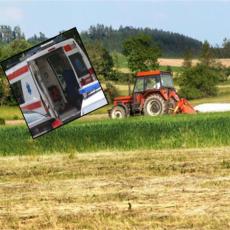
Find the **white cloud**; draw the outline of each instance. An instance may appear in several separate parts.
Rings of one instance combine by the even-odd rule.
[[[1,17],[4,17],[6,21],[19,21],[23,19],[24,15],[24,13],[21,8],[15,7],[7,7],[0,10],[2,11],[1,14],[2,14]]]

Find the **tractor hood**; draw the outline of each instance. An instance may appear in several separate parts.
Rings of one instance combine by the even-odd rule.
[[[132,97],[133,96],[118,96],[120,97],[116,97],[115,96],[114,101],[131,101]]]

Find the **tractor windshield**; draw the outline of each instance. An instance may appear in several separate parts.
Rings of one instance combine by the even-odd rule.
[[[161,74],[161,79],[162,87],[170,88],[174,88],[173,80],[171,75],[167,74],[163,74],[162,76]]]

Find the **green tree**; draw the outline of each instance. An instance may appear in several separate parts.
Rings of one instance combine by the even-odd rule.
[[[215,61],[213,53],[211,48],[208,42],[209,41],[204,41],[204,44],[203,42],[200,58],[200,62],[204,65],[211,66],[215,64]]]
[[[219,77],[218,72],[214,69],[211,68],[206,65],[200,63],[195,66],[190,68],[185,68],[181,74],[179,75],[178,80],[177,79],[180,88],[179,93],[180,96],[189,99],[194,99],[206,97],[213,96],[217,95],[217,84],[219,81]]]
[[[117,87],[111,82],[107,82],[106,85],[105,93],[107,98],[109,102],[109,103],[113,103],[113,99],[119,95]]]
[[[230,56],[230,40],[226,38],[223,40],[223,57],[229,58]]]
[[[4,46],[3,45],[0,49],[0,60],[3,60],[14,55],[23,51],[26,49],[31,47],[30,43],[29,43],[25,40],[24,39],[20,40],[17,39]],[[14,98],[12,96],[8,82],[5,76],[4,75],[2,68],[0,68],[0,105],[8,103],[13,103],[14,105],[15,101]]]
[[[187,49],[184,55],[183,67],[188,68],[192,67],[192,55],[191,50],[188,49],[188,51]]]
[[[3,60],[10,57],[27,49],[31,47],[31,44],[25,40],[24,39],[20,40],[16,39],[18,40],[15,40],[11,42],[3,47],[1,53],[0,60]]]
[[[160,55],[160,51],[158,47],[152,40],[150,36],[144,34],[140,34],[138,35],[130,38],[126,40],[123,44],[123,52],[125,56],[127,56],[128,61],[128,65],[132,72],[155,69],[159,67],[159,65],[157,61]]]
[[[177,81],[180,87],[179,93],[181,97],[185,97],[189,99],[193,99],[206,97],[213,96],[217,95],[218,88],[217,87],[218,82],[225,77],[224,73],[223,68],[219,63],[214,60],[212,52],[209,44],[206,40],[202,47],[200,58],[200,63],[193,67],[192,62],[191,55],[187,52],[184,57],[183,68],[184,66],[182,73],[178,77]]]
[[[113,60],[108,51],[102,46],[100,42],[96,41],[98,42],[92,43],[87,43],[86,46],[87,51],[91,61],[99,78],[101,79],[110,80],[110,78],[113,72]]]
[[[7,80],[4,76],[1,75],[0,78],[0,106],[3,106],[1,105],[6,104],[7,100],[9,101],[11,99],[12,101],[11,94],[11,93],[8,81]]]

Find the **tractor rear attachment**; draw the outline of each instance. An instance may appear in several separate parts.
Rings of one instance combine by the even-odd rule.
[[[197,112],[194,108],[189,101],[184,98],[181,98],[178,102],[174,110],[173,109],[173,114],[179,114],[177,113],[188,114],[196,114]]]

